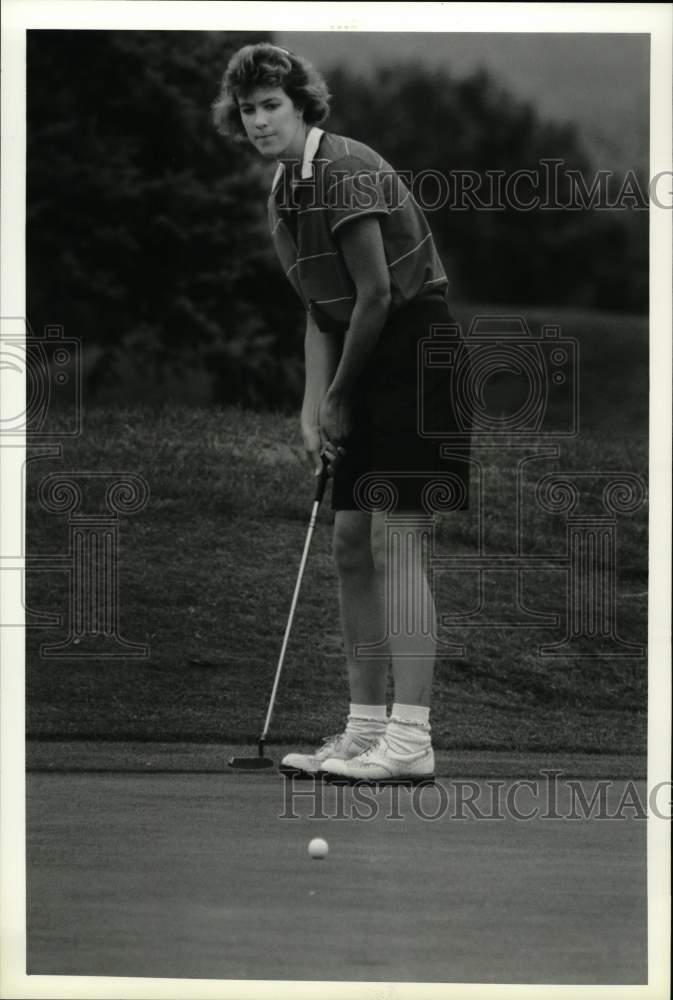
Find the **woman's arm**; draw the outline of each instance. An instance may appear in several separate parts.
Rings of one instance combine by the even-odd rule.
[[[334,446],[344,439],[350,429],[349,400],[360,376],[376,344],[389,312],[391,297],[389,273],[378,218],[370,215],[350,221],[337,231],[337,237],[344,261],[355,285],[356,299],[339,363],[320,410],[320,428],[325,440]]]
[[[301,427],[305,450],[316,472],[320,471],[321,467],[320,453],[321,449],[319,414],[321,405],[335,374],[339,359],[339,346],[334,337],[320,330],[311,315],[307,313],[307,319],[304,345],[305,361],[305,386],[303,403],[301,413]]]

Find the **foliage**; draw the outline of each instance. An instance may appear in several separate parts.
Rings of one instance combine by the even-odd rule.
[[[191,370],[206,369],[213,381],[215,397],[278,406],[298,384],[299,308],[277,265],[268,237],[266,206],[269,171],[245,145],[224,141],[213,129],[208,112],[229,54],[238,46],[262,36],[200,32],[52,31],[29,34],[27,190],[28,318],[35,330],[47,322],[64,324],[67,334],[104,347],[104,351],[84,351],[92,361],[87,371],[89,391],[115,376],[140,372],[147,388],[174,372],[184,379]],[[285,378],[278,378],[278,363],[286,366]]]
[[[446,189],[429,182],[427,198],[438,200],[437,208],[427,210],[428,218],[450,272],[456,296],[462,300],[574,306],[636,313],[647,309],[648,219],[646,211],[605,209],[574,212],[546,209],[517,210],[502,196],[503,209],[484,210],[478,204],[497,201],[497,186],[491,196],[488,177],[500,171],[505,180],[519,171],[538,171],[542,201],[547,190],[552,203],[565,204],[571,199],[567,171],[579,171],[590,190],[593,171],[574,126],[541,121],[530,103],[516,100],[483,70],[456,81],[444,70],[429,70],[415,64],[379,67],[373,79],[356,78],[342,67],[329,77],[334,99],[330,128],[373,145],[398,170],[410,171],[414,177],[431,170],[449,179]],[[476,171],[481,185],[475,192],[475,207],[461,197],[459,172]],[[545,186],[546,173],[555,174],[543,161],[561,160],[556,183]],[[524,200],[533,195],[533,185],[522,179],[519,189]],[[612,184],[609,195],[616,200],[620,186]]]
[[[268,32],[28,31],[27,60],[27,316],[36,332],[47,323],[63,325],[68,336],[83,339],[87,398],[146,401],[169,397],[274,408],[296,407],[301,392],[302,309],[274,257],[266,219],[266,199],[272,171],[245,145],[218,137],[210,121],[210,109],[229,55],[243,43],[269,37]],[[428,213],[459,300],[567,304],[631,311],[647,306],[647,212],[598,213],[449,211]],[[558,157],[582,170],[586,164],[573,129],[541,123],[531,106],[517,102],[483,72],[457,82],[446,72],[410,66],[381,68],[373,83],[352,77],[344,68],[329,75],[335,109],[327,127],[368,141],[400,170],[534,169],[542,158]]]

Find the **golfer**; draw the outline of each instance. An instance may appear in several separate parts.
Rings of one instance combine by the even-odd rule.
[[[339,584],[340,611],[350,690],[350,707],[344,731],[327,739],[314,754],[289,753],[279,767],[284,774],[338,776],[356,781],[422,781],[435,776],[429,712],[436,645],[435,609],[428,581],[427,553],[432,512],[427,503],[432,478],[453,484],[457,510],[468,506],[467,460],[441,458],[438,441],[419,435],[418,406],[448,409],[447,388],[434,380],[434,397],[419,397],[418,344],[436,324],[452,324],[447,304],[448,282],[425,216],[390,163],[363,142],[321,129],[328,114],[330,95],[323,77],[303,58],[268,42],[241,48],[229,61],[213,111],[215,125],[222,134],[246,137],[264,159],[278,163],[268,203],[271,234],[282,267],[306,309],[305,389],[301,415],[302,444],[317,474],[325,461],[332,477],[333,549]],[[403,535],[403,573],[388,531],[392,516]],[[386,703],[388,666],[392,659],[395,700],[388,718]]]

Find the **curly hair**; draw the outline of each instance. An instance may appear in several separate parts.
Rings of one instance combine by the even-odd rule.
[[[319,124],[325,120],[329,112],[330,93],[324,79],[306,59],[273,44],[264,42],[243,47],[232,56],[223,75],[219,96],[212,104],[212,116],[217,131],[224,136],[243,137],[245,133],[239,113],[239,101],[257,87],[281,87],[297,107],[302,109],[304,121],[310,125]]]

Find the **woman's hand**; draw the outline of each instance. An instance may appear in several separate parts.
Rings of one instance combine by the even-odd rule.
[[[302,416],[301,427],[303,442],[307,458],[312,469],[316,475],[320,473],[322,466],[321,454],[322,446],[319,427]]]
[[[350,401],[343,395],[330,390],[325,396],[320,406],[319,413],[319,429],[322,449],[322,453],[327,460],[329,473],[333,475],[336,465],[340,458],[345,452],[343,445],[352,428],[352,417]]]

